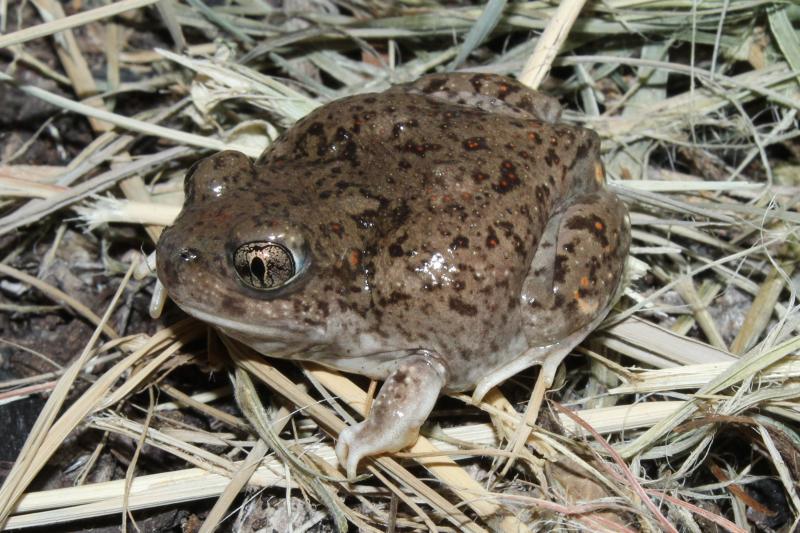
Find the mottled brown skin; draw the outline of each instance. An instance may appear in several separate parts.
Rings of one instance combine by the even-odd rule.
[[[549,372],[604,317],[619,286],[629,243],[629,215],[617,197],[605,189],[597,134],[586,129],[557,123],[558,103],[505,77],[471,74],[431,75],[384,92],[344,98],[319,108],[293,126],[261,156],[255,166],[240,152],[222,152],[201,161],[186,176],[187,199],[181,214],[158,242],[158,275],[177,305],[268,355],[309,360],[386,381],[367,421],[342,433],[337,451],[352,475],[360,457],[399,448],[412,442],[440,391],[461,391],[477,387],[483,392],[512,373],[539,362]],[[279,242],[292,252],[299,273],[278,289],[257,290],[243,284],[232,267],[232,256],[240,245],[255,241]],[[388,429],[397,426],[403,409],[418,416],[395,434]]]

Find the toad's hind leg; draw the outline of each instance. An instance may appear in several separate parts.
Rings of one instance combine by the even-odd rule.
[[[591,324],[596,318],[607,314],[621,280],[630,242],[630,224],[627,209],[615,194],[603,188],[573,197],[564,202],[565,207],[552,215],[538,246],[522,289],[522,303],[525,313],[528,339],[538,339],[537,344],[556,343]]]
[[[336,453],[340,464],[346,469],[348,478],[355,477],[357,467],[360,460],[364,457],[386,452],[396,451],[416,442],[420,428],[430,413],[446,381],[446,372],[444,366],[430,352],[420,352],[401,361],[396,370],[389,375],[374,402],[369,414],[365,420],[341,431],[336,446]]]
[[[558,365],[605,317],[614,301],[622,281],[624,266],[630,243],[630,223],[626,208],[616,195],[603,188],[573,197],[564,202],[565,208],[556,211],[551,217],[540,240],[522,289],[520,306],[524,315],[524,327],[529,349],[479,382],[472,399],[477,400],[507,377],[535,364],[541,364],[547,384],[551,383]]]

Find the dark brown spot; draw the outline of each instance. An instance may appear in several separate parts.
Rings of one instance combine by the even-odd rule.
[[[577,147],[574,158],[576,162],[577,161],[584,160],[589,152],[595,144],[591,139],[589,141],[582,143]]]
[[[485,78],[483,75],[477,74],[473,76],[469,80],[472,85],[475,92],[479,94],[481,93],[482,86]]]
[[[425,87],[421,88],[424,93],[429,94],[441,90],[447,83],[447,78],[443,77],[432,77],[428,79],[428,83]]]
[[[566,228],[573,230],[583,230],[589,232],[604,248],[610,244],[606,232],[606,227],[602,219],[596,215],[585,216],[579,215],[575,215],[568,220],[566,224]]]
[[[503,194],[519,186],[521,182],[517,173],[515,166],[512,162],[506,160],[501,163],[500,178],[496,183],[492,184],[492,188],[497,192]]]
[[[466,302],[455,296],[451,296],[449,299],[449,305],[450,309],[463,316],[475,316],[478,311],[477,307]]]
[[[553,281],[556,283],[562,283],[565,281],[565,277],[568,270],[568,256],[561,254],[557,254],[554,262],[553,273]]]
[[[398,291],[393,291],[386,300],[386,303],[391,305],[394,304],[411,299],[411,296],[405,293]]]
[[[403,145],[404,146],[398,148],[405,152],[414,154],[420,157],[424,158],[427,152],[433,151],[437,151],[441,149],[441,145],[432,143],[416,143],[410,140]]]
[[[453,239],[450,245],[450,249],[454,251],[458,249],[465,249],[469,248],[469,239],[463,235],[459,235]]]
[[[499,245],[499,239],[493,227],[490,225],[487,229],[487,234],[485,242],[487,248],[492,249]]]
[[[559,165],[561,161],[559,157],[554,149],[551,148],[547,150],[547,153],[544,159],[548,166]]]

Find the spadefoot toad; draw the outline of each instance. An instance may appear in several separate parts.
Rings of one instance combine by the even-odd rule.
[[[403,448],[413,442],[441,392],[474,390],[477,399],[511,375],[539,363],[549,381],[563,358],[604,318],[619,287],[630,240],[629,218],[624,204],[605,187],[597,134],[585,129],[558,123],[559,103],[506,77],[464,73],[431,75],[381,93],[357,95],[332,102],[308,114],[265,151],[255,165],[242,153],[226,151],[201,160],[187,173],[185,206],[173,225],[165,230],[157,245],[158,277],[179,307],[268,356],[311,361],[385,381],[366,420],[341,432],[336,443],[339,460],[352,478],[362,457]]]

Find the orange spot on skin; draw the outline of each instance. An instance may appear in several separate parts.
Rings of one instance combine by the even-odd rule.
[[[587,276],[583,276],[580,280],[580,286],[583,288],[588,288],[590,283],[589,279]]]
[[[594,226],[597,231],[601,231],[605,228],[604,227],[603,223],[599,222],[595,222]]]
[[[581,295],[579,290],[575,290],[573,294],[573,296],[576,301],[580,301],[581,299]]]
[[[348,260],[351,267],[355,268],[356,267],[360,264],[360,255],[359,251],[355,250],[351,250]]]

